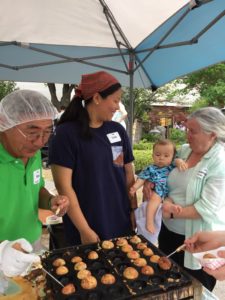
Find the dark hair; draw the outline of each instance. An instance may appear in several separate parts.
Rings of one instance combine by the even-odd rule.
[[[155,148],[157,145],[163,145],[163,146],[167,145],[171,145],[173,147],[174,153],[173,158],[175,157],[176,153],[176,147],[175,145],[171,140],[167,139],[161,139],[157,141],[156,141],[153,146],[153,152]]]
[[[59,125],[68,122],[72,122],[76,121],[80,124],[81,130],[81,136],[86,138],[90,138],[92,136],[91,133],[89,125],[90,120],[88,112],[86,108],[87,105],[92,102],[92,98],[85,100],[85,107],[82,104],[83,99],[82,96],[77,96],[75,95],[61,117],[57,125]],[[103,99],[107,98],[107,97],[115,92],[121,88],[121,84],[120,83],[116,83],[105,90],[100,92],[98,92]]]

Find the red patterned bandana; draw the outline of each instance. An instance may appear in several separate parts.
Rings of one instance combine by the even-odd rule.
[[[120,82],[118,82],[118,81],[115,77],[108,73],[104,71],[100,71],[95,73],[82,75],[82,79],[81,82],[76,90],[76,96],[82,97],[85,100],[92,98],[95,93],[104,91],[113,85]]]

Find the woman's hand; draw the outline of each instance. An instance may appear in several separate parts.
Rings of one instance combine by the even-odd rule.
[[[145,181],[143,187],[143,196],[144,200],[150,200],[153,190],[154,186],[154,184],[146,180]]]
[[[211,270],[211,269],[204,267],[203,270],[210,275],[216,278],[216,279],[220,281],[225,280],[225,265],[215,270]],[[225,258],[225,251],[220,251],[218,253],[220,252],[220,257]]]
[[[135,196],[136,192],[136,188],[133,186],[132,186],[129,191],[130,196],[133,197]]]
[[[130,213],[131,224],[132,226],[132,230],[135,231],[136,227],[136,223],[134,211],[133,209]]]
[[[186,250],[193,253],[196,252],[201,252],[210,250],[215,249],[223,245],[225,245],[225,231],[207,231],[203,232],[198,232],[196,233],[191,237],[185,240]]]
[[[172,199],[167,197],[166,199],[165,197],[166,201],[165,199],[162,206],[163,216],[165,218],[170,218],[172,213],[174,215],[179,215],[182,211],[182,207],[179,205],[174,204],[172,201]]]
[[[89,229],[84,231],[80,232],[81,243],[84,244],[96,243],[100,241],[100,239],[98,235],[90,228]]]

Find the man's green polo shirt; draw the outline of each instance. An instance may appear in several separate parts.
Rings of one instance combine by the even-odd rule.
[[[1,143],[0,146],[0,240],[14,240],[20,238],[24,238],[32,243],[41,237],[41,223],[38,218],[38,213],[39,191],[44,185],[44,181],[42,177],[42,173],[41,154],[39,150],[34,157],[30,158],[26,166],[26,168],[22,160],[11,156],[5,149]]]

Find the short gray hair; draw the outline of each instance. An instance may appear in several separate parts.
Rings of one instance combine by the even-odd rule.
[[[188,119],[192,119],[192,118],[196,119],[200,126],[202,130],[206,133],[215,133],[217,137],[217,141],[220,142],[225,142],[225,117],[223,114],[220,109],[213,107],[205,107],[195,111],[188,116]]]

